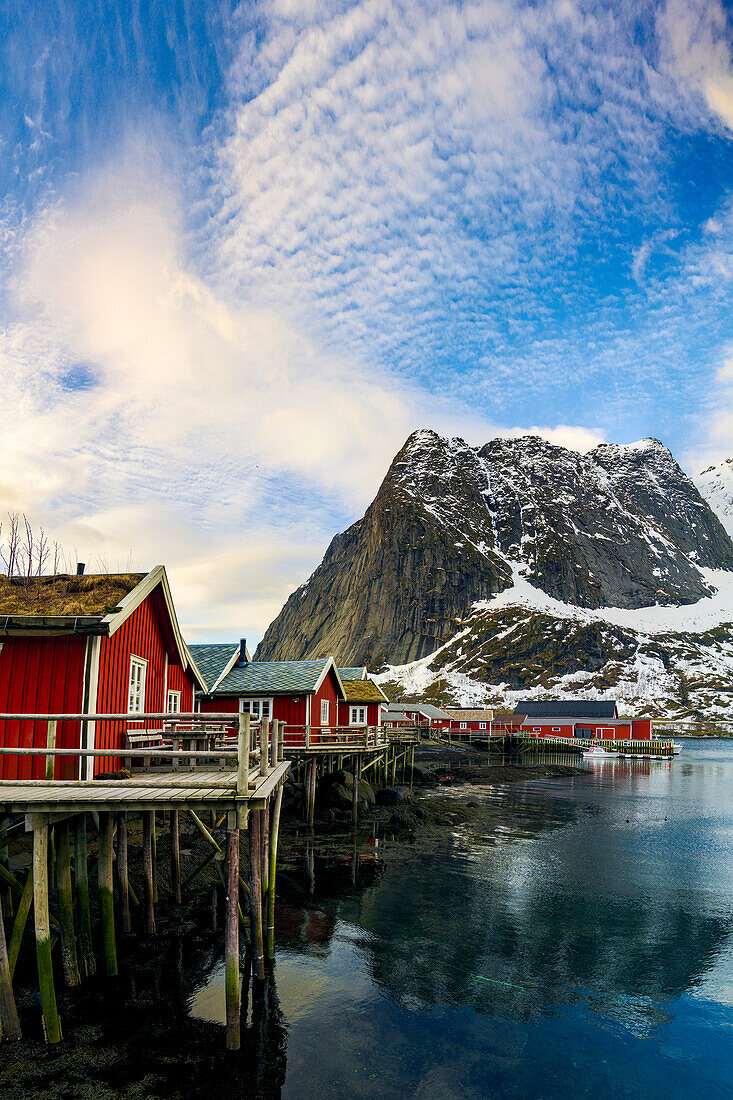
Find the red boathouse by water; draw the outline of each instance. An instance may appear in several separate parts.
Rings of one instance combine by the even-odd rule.
[[[206,686],[180,632],[165,569],[161,565],[147,574],[60,575],[29,578],[0,577],[0,714],[115,714],[193,712],[194,691]],[[127,722],[58,722],[55,747],[121,750],[126,747]],[[4,747],[46,747],[47,722],[0,720],[0,743]],[[66,757],[56,758],[55,778],[85,778],[117,766],[118,759]],[[46,766],[42,757],[0,755],[0,777],[7,779],[44,778]]]
[[[602,740],[647,740],[653,737],[653,719],[646,718],[619,717],[616,702],[612,700],[532,700],[517,704],[511,721],[514,728],[522,732],[540,736]]]

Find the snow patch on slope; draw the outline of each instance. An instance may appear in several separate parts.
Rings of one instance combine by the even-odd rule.
[[[716,514],[729,534],[733,537],[733,457],[707,468],[694,480],[699,491]]]

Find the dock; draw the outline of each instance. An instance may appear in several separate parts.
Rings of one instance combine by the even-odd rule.
[[[98,969],[112,979],[118,974],[116,928],[130,932],[130,886],[128,874],[128,812],[142,814],[142,860],[145,887],[143,903],[146,933],[154,936],[157,899],[156,866],[156,814],[167,820],[171,841],[172,904],[180,903],[179,814],[187,814],[210,847],[223,858],[226,900],[224,928],[226,971],[226,1045],[231,1051],[240,1047],[240,924],[243,928],[251,950],[254,979],[265,980],[265,961],[274,958],[275,877],[283,785],[292,763],[284,758],[284,723],[263,719],[251,725],[249,714],[4,714],[0,719],[46,724],[46,747],[34,744],[0,748],[0,754],[46,759],[46,778],[0,779],[0,816],[6,822],[0,840],[0,879],[4,888],[20,897],[7,948],[0,915],[0,1020],[5,1038],[20,1038],[11,979],[31,904],[34,912],[39,991],[44,1032],[49,1045],[61,1042],[62,1032],[57,1006],[51,946],[52,922],[59,935],[64,980],[68,987],[77,986]],[[55,735],[59,722],[133,727],[126,744],[108,748],[56,748]],[[89,899],[87,840],[90,821],[98,822],[99,847],[98,866],[101,960],[94,958]],[[12,837],[19,824],[33,835],[33,862],[23,885],[11,872]],[[71,756],[78,762],[79,775],[103,768],[96,778],[53,779],[56,760]],[[226,824],[226,843],[223,851],[202,819],[205,813]],[[49,904],[49,857],[53,852],[58,914],[52,915]],[[250,836],[246,880],[240,873],[240,839],[245,828]],[[92,760],[91,770],[81,766],[82,759]]]

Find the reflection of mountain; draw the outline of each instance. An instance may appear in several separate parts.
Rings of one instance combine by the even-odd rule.
[[[577,816],[577,826],[549,837],[533,826],[532,791],[521,795],[509,791],[502,797],[506,822],[492,842],[461,830],[427,851],[420,845],[389,866],[378,891],[343,901],[338,915],[364,929],[363,949],[368,953],[374,979],[404,1005],[468,1003],[477,1010],[502,1017],[523,1018],[583,999],[597,1012],[620,1021],[639,1033],[659,1023],[659,1005],[690,987],[708,969],[731,930],[731,920],[715,911],[708,913],[696,906],[693,865],[678,887],[660,862],[660,854],[631,828],[628,843],[609,844],[610,822],[594,808],[568,801]],[[562,816],[554,800],[545,793],[534,805],[535,814]]]

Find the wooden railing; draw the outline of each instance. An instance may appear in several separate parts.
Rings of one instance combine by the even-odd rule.
[[[641,739],[611,739],[573,738],[558,735],[538,733],[520,730],[515,732],[512,736],[523,741],[538,744],[557,745],[581,750],[597,746],[620,753],[666,755],[673,755],[673,740]]]
[[[150,769],[155,758],[158,767],[173,770],[202,763],[209,767],[237,766],[237,794],[246,793],[253,787],[253,775],[267,776],[283,759],[283,740],[284,722],[264,718],[252,724],[249,714],[175,714],[166,713],[84,714],[36,714],[0,713],[0,739],[2,735],[2,723],[12,721],[32,724],[32,729],[23,731],[24,744],[15,746],[0,745],[0,757],[39,758],[45,760],[45,779],[54,780],[54,763],[57,758],[73,758],[77,761],[103,759],[107,770],[114,770],[119,760],[124,759],[131,765],[138,761]],[[105,723],[127,724],[125,743],[99,748],[84,743],[90,724]],[[78,744],[63,748],[56,748],[57,729],[60,722],[78,724]],[[159,722],[159,729],[139,729],[139,722]],[[44,728],[43,743],[34,743],[39,722]],[[81,777],[82,766],[78,765],[79,782],[92,781],[92,774]],[[202,748],[184,748],[180,746],[199,742],[204,743]],[[143,746],[133,742],[141,736],[151,742]],[[252,773],[251,762],[256,762],[258,771]],[[24,775],[18,782],[32,778]],[[129,732],[130,723],[136,728]]]
[[[290,754],[308,750],[328,752],[341,752],[361,750],[373,750],[388,745],[387,731],[382,726],[370,727],[347,726],[343,727],[328,727],[324,728],[305,725],[286,725],[284,729],[283,743],[284,751]]]

